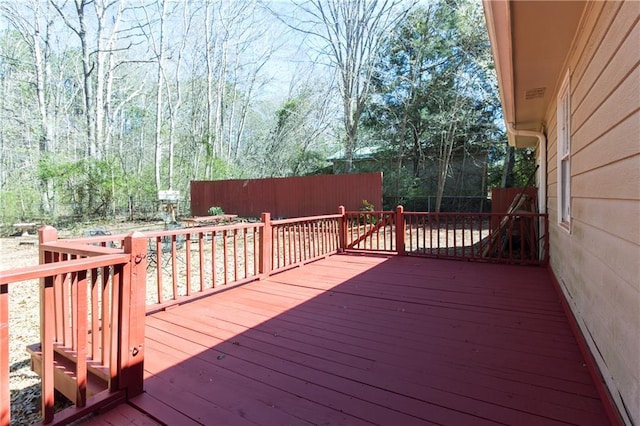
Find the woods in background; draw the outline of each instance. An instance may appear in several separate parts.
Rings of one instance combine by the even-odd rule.
[[[424,2],[380,0],[275,2],[210,0],[191,1],[17,0],[1,4],[0,47],[0,221],[65,216],[107,216],[127,209],[133,202],[153,204],[158,190],[175,189],[187,196],[190,180],[284,176],[326,172],[331,155],[342,151],[348,159],[348,171],[359,171],[352,154],[362,147],[376,147],[385,176],[385,192],[399,201],[411,194],[441,196],[460,190],[450,186],[455,161],[481,162],[489,179],[501,177],[506,138],[499,124],[501,116],[480,4],[469,0]],[[486,194],[489,181],[473,183],[475,193]]]

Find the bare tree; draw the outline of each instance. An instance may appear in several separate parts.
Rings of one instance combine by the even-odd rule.
[[[298,30],[315,36],[324,42],[323,51],[339,74],[338,84],[342,100],[344,114],[343,121],[345,132],[344,146],[345,150],[346,172],[351,173],[353,154],[357,144],[359,122],[368,94],[376,59],[386,35],[408,12],[415,3],[399,0],[310,0],[297,6],[311,18],[311,25],[304,21],[294,27]]]
[[[184,60],[185,50],[188,44],[192,23],[193,15],[189,3],[184,3],[182,11],[182,32],[181,37],[178,37],[177,57],[175,59],[175,69],[173,82],[173,86],[170,81],[170,77],[166,75],[164,67],[162,68],[163,78],[166,86],[167,96],[167,104],[169,111],[169,148],[168,152],[169,162],[169,167],[168,180],[170,189],[174,189],[174,172],[176,136],[176,128],[179,112],[183,104],[182,75],[181,71]],[[175,89],[175,95],[171,94]]]
[[[88,158],[94,158],[98,154],[95,129],[95,115],[94,110],[95,106],[94,91],[91,79],[91,74],[93,69],[93,65],[90,58],[91,52],[87,32],[86,10],[93,0],[74,0],[76,23],[71,20],[64,9],[66,1],[62,4],[52,0],[51,3],[68,28],[72,30],[77,36],[81,45],[82,61],[82,69],[84,112],[86,123],[86,130],[88,142],[86,154]]]
[[[143,6],[146,21],[149,26],[149,31],[147,35],[149,44],[154,56],[156,64],[156,90],[155,113],[155,132],[154,136],[155,146],[155,157],[154,169],[156,190],[162,189],[162,178],[161,174],[162,166],[163,149],[162,132],[164,105],[163,95],[165,90],[165,60],[167,52],[166,24],[168,19],[170,0],[161,0],[156,5],[160,10],[158,15],[153,15],[157,20],[157,33],[156,35],[154,21],[148,11],[147,7]]]
[[[54,128],[52,115],[50,111],[50,94],[48,88],[51,77],[51,68],[50,57],[51,51],[49,39],[51,20],[48,8],[37,0],[31,0],[27,7],[19,11],[6,5],[2,5],[2,10],[9,19],[14,28],[16,28],[31,51],[33,67],[35,78],[35,88],[37,108],[39,116],[39,136],[38,151],[41,159],[51,152],[54,135]],[[52,214],[53,189],[51,180],[45,176],[40,179],[41,199],[41,210],[47,214]],[[24,12],[30,12],[32,16],[26,16]]]

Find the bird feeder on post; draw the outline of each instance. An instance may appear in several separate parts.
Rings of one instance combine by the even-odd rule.
[[[158,201],[163,209],[167,213],[169,220],[166,221],[170,223],[176,222],[176,213],[178,208],[178,204],[180,197],[180,192],[175,190],[159,190],[158,193]]]

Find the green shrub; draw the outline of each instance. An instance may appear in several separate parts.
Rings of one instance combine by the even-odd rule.
[[[210,215],[214,216],[219,215],[223,215],[224,213],[223,209],[219,206],[213,206],[208,209],[209,216]]]
[[[377,221],[375,217],[367,214],[361,214],[359,220],[359,224],[371,224],[375,225]],[[365,212],[371,212],[375,211],[375,206],[371,203],[364,199],[362,201],[362,206],[360,207],[360,211]]]

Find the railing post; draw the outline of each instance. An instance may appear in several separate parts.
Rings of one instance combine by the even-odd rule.
[[[54,336],[54,332],[53,309],[55,301],[53,277],[40,279],[40,336],[42,356],[41,393],[41,411],[43,419],[43,423],[49,423],[53,421],[54,411],[54,354],[53,350]],[[52,263],[53,259],[51,253],[47,252],[42,248],[42,244],[53,242],[57,240],[57,230],[50,226],[43,226],[39,231],[39,260],[40,264]]]
[[[338,250],[341,254],[346,250],[347,242],[346,244],[347,238],[347,227],[346,212],[345,207],[341,205],[338,209],[341,216],[339,220],[339,243]]]
[[[543,219],[544,227],[544,239],[543,237],[544,256],[542,261],[544,266],[548,266],[549,262],[550,255],[549,250],[550,250],[549,231],[549,219],[548,214],[544,214],[544,221]]]
[[[259,267],[259,272],[263,278],[268,277],[271,271],[272,249],[272,229],[270,213],[262,213],[261,220],[264,225],[260,230],[259,236],[260,240]]]
[[[10,425],[10,405],[9,366],[9,323],[8,311],[9,303],[8,284],[0,284],[0,425]]]
[[[395,227],[396,233],[396,250],[399,255],[405,255],[405,228],[404,211],[403,206],[399,205],[396,209]]]
[[[118,385],[120,389],[126,389],[127,397],[130,398],[143,392],[145,323],[146,295],[147,239],[145,235],[139,232],[134,232],[125,238],[124,245],[124,252],[130,254],[130,260],[122,272],[122,286],[120,290],[119,311],[119,352],[120,364],[118,368]]]

